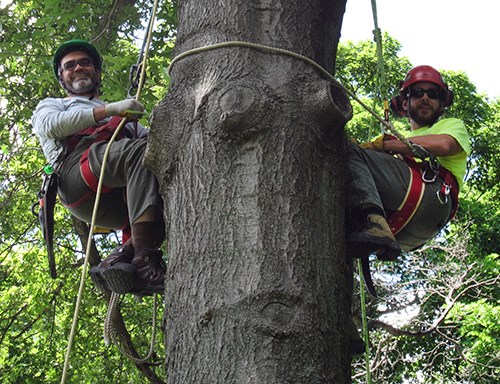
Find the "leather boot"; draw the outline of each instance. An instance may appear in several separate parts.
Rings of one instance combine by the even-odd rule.
[[[137,273],[135,284],[130,292],[140,296],[147,296],[159,293],[164,293],[164,284],[166,268],[163,259],[163,255],[161,250],[149,249],[144,249],[132,258],[131,265],[136,269]]]
[[[371,213],[366,216],[367,217],[360,230],[350,233],[347,239],[348,251],[353,258],[359,258],[363,259],[375,253],[380,260],[395,260],[400,255],[401,251],[399,244],[392,233],[386,220],[383,216],[375,213]]]
[[[103,260],[96,266],[90,269],[89,274],[97,287],[104,291],[112,291],[118,293],[127,293],[132,289],[135,280],[136,270],[130,263],[134,255],[133,248],[129,243],[117,247]]]

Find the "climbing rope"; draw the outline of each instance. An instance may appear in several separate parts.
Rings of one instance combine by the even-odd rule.
[[[124,117],[114,132],[107,145],[103,157],[103,163],[99,177],[99,180],[96,192],[96,197],[93,209],[84,262],[81,275],[79,288],[73,317],[72,326],[70,332],[61,381],[61,384],[65,384],[67,377],[69,368],[70,358],[78,321],[79,311],[81,306],[88,268],[94,229],[103,185],[103,180],[106,167],[107,157],[108,159],[111,144],[116,140],[116,138],[127,121],[127,117]],[[145,79],[146,69],[146,62],[152,37],[152,27],[148,29],[143,61],[141,67],[141,72],[135,97],[138,100],[140,96]],[[156,15],[159,0],[155,0],[149,22],[152,26]],[[112,296],[114,302],[113,307],[116,308],[116,304],[117,298]],[[155,304],[154,312],[156,312],[156,299]]]
[[[157,330],[157,294],[154,295],[153,310],[152,333],[148,352],[146,356],[142,358],[136,357],[128,347],[126,343],[121,343],[117,336],[117,333],[115,327],[116,317],[119,313],[120,303],[119,305],[121,295],[113,292],[112,291],[111,295],[104,327],[104,340],[107,347],[112,343],[115,344],[122,354],[137,364],[143,364],[149,362],[153,356],[154,350],[154,346]]]
[[[358,259],[358,273],[360,280],[360,301],[361,307],[362,329],[363,339],[365,342],[365,351],[364,355],[365,357],[366,379],[366,384],[372,384],[371,375],[370,361],[369,350],[369,333],[367,317],[366,296],[366,292],[364,282],[364,275],[360,272],[362,269],[362,263],[361,259]]]
[[[319,64],[307,57],[289,50],[269,46],[260,44],[241,41],[229,41],[227,42],[217,43],[201,47],[191,49],[180,54],[172,59],[167,71],[169,77],[173,65],[182,59],[188,56],[217,49],[228,47],[242,47],[251,48],[268,52],[281,54],[293,57],[306,62],[315,68],[329,80],[341,87],[347,94],[380,122],[384,126],[398,139],[404,143],[410,150],[414,151],[414,145],[400,133],[397,130],[390,122],[381,117],[371,108],[365,103],[352,91],[343,86],[335,77]]]
[[[384,126],[388,127],[391,132],[400,140],[404,142],[413,153],[416,147],[410,143],[407,139],[402,137],[396,129],[391,129],[392,125],[389,121],[390,112],[389,107],[385,64],[383,52],[382,37],[382,33],[378,25],[378,17],[376,0],[371,0],[374,28],[374,39],[376,44],[377,60],[377,68],[380,96],[383,101],[384,117],[384,123],[381,122],[381,130],[383,135],[385,133]],[[370,362],[370,341],[367,314],[365,283],[363,273],[359,272],[362,270],[362,260],[358,258],[358,272],[360,284],[360,297],[361,307],[362,327],[363,339],[366,343],[364,356],[365,360],[366,378],[366,383],[371,384],[372,380]]]
[[[374,30],[373,32],[376,45],[377,61],[377,68],[379,87],[380,96],[383,101],[384,113],[384,118],[387,123],[389,120],[389,107],[387,85],[385,66],[385,63],[383,54],[382,33],[378,25],[378,21],[376,0],[371,0],[372,7],[372,11],[374,23]]]

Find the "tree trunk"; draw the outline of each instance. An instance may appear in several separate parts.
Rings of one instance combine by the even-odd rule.
[[[158,175],[165,204],[169,261],[166,282],[166,331],[167,371],[169,384],[206,383],[350,383],[350,354],[346,326],[349,315],[349,269],[344,250],[343,200],[344,140],[343,127],[352,112],[345,94],[309,63],[282,53],[241,46],[229,46],[190,54],[173,64],[169,94],[155,110],[146,162]],[[326,68],[333,68],[346,0],[315,0],[307,2],[296,0],[184,0],[179,5],[179,28],[175,55],[197,48],[228,41],[250,42],[292,51],[310,58]]]

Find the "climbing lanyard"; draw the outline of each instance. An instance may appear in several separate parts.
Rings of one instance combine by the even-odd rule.
[[[376,0],[371,0],[374,25],[374,37],[377,49],[378,74],[380,95],[383,101],[384,111],[384,121],[379,120],[382,133],[385,134],[385,126],[399,139],[404,139],[396,130],[391,128],[392,126],[389,121],[389,104],[388,102],[384,60],[382,42],[382,34],[378,24]],[[366,346],[364,355],[366,371],[366,384],[372,384],[369,344],[369,329],[368,327],[365,288],[364,283],[366,283],[369,291],[374,295],[375,291],[371,277],[368,259],[364,260],[358,259],[358,273],[360,277],[360,295],[363,339],[365,340]],[[405,139],[406,141],[402,140],[411,149],[409,141]]]

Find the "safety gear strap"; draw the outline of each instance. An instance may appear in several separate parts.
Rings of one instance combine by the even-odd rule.
[[[79,144],[80,140],[84,137],[95,135],[98,134],[94,142],[97,142],[109,139],[111,137],[123,118],[124,117],[118,116],[113,116],[108,122],[98,126],[93,126],[85,129],[81,131],[66,138],[64,141],[65,146],[68,152],[71,152]],[[118,140],[124,136],[122,136],[116,139]]]
[[[395,235],[403,229],[413,217],[421,201],[425,191],[425,184],[421,178],[421,169],[418,167],[410,166],[410,180],[406,194],[399,208],[388,217],[387,221],[393,234]]]
[[[411,220],[416,212],[422,200],[425,190],[425,181],[422,176],[422,168],[427,166],[425,162],[416,162],[414,157],[406,156],[405,160],[410,169],[410,180],[406,194],[400,206],[397,210],[388,215],[387,221],[394,236],[401,231]],[[448,221],[453,218],[458,207],[458,184],[454,176],[445,168],[440,165],[438,174],[443,181],[442,187],[438,193],[438,198],[444,205],[447,201],[450,196],[452,203],[452,209]]]
[[[80,172],[83,179],[87,186],[95,193],[98,187],[99,179],[91,170],[89,162],[88,157],[91,147],[90,147],[84,151],[80,159]],[[104,185],[103,185],[101,189],[101,193],[103,194],[111,192],[114,188]]]
[[[96,127],[90,127],[75,134],[69,137],[64,141],[68,152],[73,150],[78,144],[83,137],[91,136],[95,136],[92,145],[83,152],[80,159],[80,169],[82,177],[87,186],[91,189],[92,193],[87,193],[77,201],[71,204],[62,203],[68,207],[76,207],[86,202],[89,198],[95,194],[99,181],[98,177],[93,174],[89,164],[88,157],[91,146],[95,143],[107,140],[111,137],[123,118],[119,116],[114,116],[106,123]],[[107,186],[103,186],[101,193],[108,193],[114,188]],[[124,136],[120,136],[116,140],[120,139]]]

